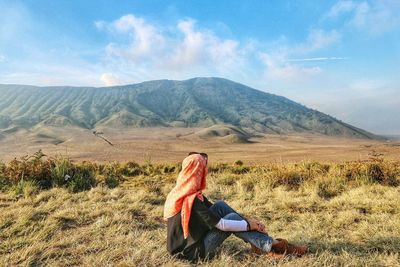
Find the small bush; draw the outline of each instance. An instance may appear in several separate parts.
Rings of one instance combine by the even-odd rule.
[[[6,166],[6,164],[0,160],[0,176],[5,174]]]
[[[19,197],[24,196],[22,197],[27,197],[35,195],[39,192],[40,189],[37,183],[38,182],[28,180],[28,181],[21,179],[18,183],[11,187],[11,191],[15,194],[15,196]]]
[[[121,171],[123,175],[128,176],[137,176],[141,174],[142,174],[142,172],[141,168],[139,164],[134,162],[128,162],[122,167]]]
[[[374,163],[368,166],[368,174],[372,181],[374,182],[383,183],[385,179],[385,176],[379,164],[375,163]]]
[[[68,183],[68,181],[73,175],[75,166],[74,168],[72,161],[70,159],[61,157],[56,157],[53,162],[52,174],[52,181],[53,187],[55,186],[59,186],[59,187],[63,186]]]
[[[275,179],[276,186],[277,185],[283,185],[290,189],[296,189],[306,180],[307,180],[305,175],[302,175],[302,173],[294,170],[286,170],[282,171],[281,171]]]
[[[391,164],[386,164],[382,161],[380,162],[375,162],[370,164],[367,169],[367,174],[370,179],[372,182],[382,184],[382,185],[397,186],[399,185],[399,181],[396,177],[396,172],[391,168]]]
[[[174,173],[176,170],[177,169],[176,166],[173,166],[167,165],[163,167],[163,173],[167,174],[168,173]]]
[[[29,181],[34,181],[42,188],[50,188],[52,185],[51,177],[51,173],[52,165],[50,160],[43,160],[44,155],[40,150],[31,156],[24,156],[19,160],[15,159],[10,162],[5,170],[5,175],[10,179],[12,183],[17,184],[20,180]]]
[[[243,165],[243,161],[239,160],[237,160],[234,162],[234,166],[242,166]]]
[[[348,182],[349,181],[354,181],[356,182],[361,180],[362,181],[368,179],[365,169],[365,164],[363,164],[359,162],[355,163],[352,163],[344,165],[345,176]]]
[[[222,175],[218,177],[220,178],[218,179],[217,180],[217,184],[228,186],[230,186],[234,184],[235,184],[235,182],[239,179],[236,176],[232,175]]]
[[[345,190],[345,184],[339,179],[341,178],[334,178],[322,179],[318,180],[316,185],[317,195],[322,198],[325,199],[330,199],[339,195]]]
[[[79,166],[76,166],[73,176],[69,179],[67,181],[67,187],[73,192],[78,192],[90,189],[96,185],[96,181],[93,170],[89,166],[83,165]]]
[[[8,189],[11,184],[9,180],[5,177],[0,174],[0,191],[4,191]]]
[[[119,185],[119,181],[116,177],[112,176],[107,176],[105,179],[105,184],[110,188],[114,188],[118,186]]]
[[[228,164],[224,163],[217,163],[217,164],[209,166],[208,169],[210,173],[221,173],[225,171],[230,168],[229,167]]]
[[[110,188],[114,188],[117,187],[122,179],[123,178],[121,173],[120,170],[121,169],[119,163],[115,162],[111,163],[110,163],[105,166],[104,171],[105,180],[104,181],[106,185]]]
[[[249,167],[241,166],[236,166],[231,168],[231,173],[236,174],[242,174],[250,172],[250,168]]]

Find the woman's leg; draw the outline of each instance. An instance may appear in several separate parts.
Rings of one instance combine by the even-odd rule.
[[[266,252],[270,252],[273,245],[275,246],[274,251],[281,250],[281,254],[285,253],[292,254],[299,256],[304,255],[307,251],[307,246],[295,246],[291,244],[287,244],[282,247],[282,241],[278,239],[276,240],[266,234],[255,231],[233,232],[222,231],[214,227],[206,236],[204,240],[205,246],[205,254],[210,257],[214,255],[216,248],[222,244],[225,239],[229,237],[232,233],[246,242],[251,244],[261,250]],[[243,217],[223,201],[216,201],[209,209],[216,213],[222,218],[230,220],[243,220]],[[283,242],[283,243],[287,243],[287,241]]]
[[[222,231],[218,229],[214,228],[207,235],[204,240],[205,246],[205,252],[207,256],[212,256],[218,246],[220,246],[226,238],[227,238],[233,233],[238,237],[267,252],[271,250],[273,239],[267,235],[256,231],[242,232],[232,232]],[[218,214],[222,218],[232,220],[243,220],[243,217],[223,201],[216,201],[209,209]]]
[[[222,218],[227,215],[231,213],[236,213],[240,215],[239,213],[232,208],[225,202],[223,200],[219,200],[215,202],[209,209],[220,216]]]
[[[206,236],[204,240],[205,248],[205,255],[209,257],[215,256],[214,255],[215,251],[223,242],[223,241],[231,235],[231,232],[222,231],[216,228],[213,228]],[[223,218],[228,214],[232,213],[236,213],[236,211],[231,208],[228,204],[221,200],[219,200],[214,203],[209,209],[218,215],[222,218]]]
[[[208,232],[204,240],[205,252],[206,257],[212,258],[215,254],[216,249],[224,242],[224,240],[228,238],[231,234],[231,232],[228,232],[222,231],[216,228],[214,228]]]
[[[245,231],[241,232],[230,232],[232,233],[236,236],[249,243],[266,252],[270,252],[273,242],[273,238],[264,233],[263,233],[256,231]],[[231,220],[242,220],[241,216],[235,213],[230,213],[224,217],[224,219]]]

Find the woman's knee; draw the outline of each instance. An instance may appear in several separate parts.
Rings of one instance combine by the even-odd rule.
[[[223,200],[218,200],[214,202],[214,205],[221,206],[228,206],[228,204]]]
[[[231,208],[226,202],[222,200],[219,200],[215,202],[210,208],[213,212],[215,212],[221,217],[223,217],[230,213],[237,212]]]
[[[222,218],[229,220],[243,220],[243,219],[239,214],[235,213],[230,213],[226,215]]]
[[[215,201],[213,205],[211,207],[212,210],[225,210],[230,207],[226,204],[226,202],[222,200],[219,200]]]

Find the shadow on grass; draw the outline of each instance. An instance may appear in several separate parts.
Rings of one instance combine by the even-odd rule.
[[[324,252],[328,252],[336,255],[340,255],[344,253],[350,254],[356,257],[362,257],[372,253],[393,254],[400,252],[400,237],[383,237],[374,239],[367,240],[362,244],[358,244],[351,242],[341,241],[333,242],[323,241],[325,240],[310,239],[305,242],[298,242],[291,240],[290,242],[300,245],[309,245],[309,253],[305,256],[310,256],[312,257]],[[215,260],[221,260],[221,255],[226,254],[231,255],[231,257],[239,262],[247,261],[250,258],[260,256],[251,252],[249,248],[243,249],[243,246],[238,243],[233,243],[228,241],[221,246],[213,257],[200,263],[210,263]],[[290,261],[296,259],[296,257],[289,257],[284,261]],[[271,258],[270,263],[276,262]]]
[[[400,250],[400,237],[382,237],[378,238],[366,240],[362,243],[356,243],[348,241],[349,242],[343,241],[329,242],[322,240],[312,239],[308,240],[307,244],[310,250],[310,253],[315,254],[324,251],[328,251],[334,254],[340,254],[346,252],[355,255],[363,255],[371,253],[398,253]]]

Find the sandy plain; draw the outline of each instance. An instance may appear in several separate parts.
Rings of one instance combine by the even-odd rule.
[[[230,163],[240,159],[247,164],[257,164],[265,162],[277,162],[320,161],[339,162],[343,161],[366,160],[374,153],[382,154],[387,159],[400,159],[400,140],[375,140],[340,138],[315,135],[285,135],[259,134],[249,139],[250,143],[228,143],[217,137],[213,138],[202,138],[195,135],[201,128],[172,128],[96,129],[101,135],[95,135],[92,130],[77,128],[40,127],[42,128],[28,130],[18,129],[2,134],[0,141],[0,159],[6,162],[27,155],[31,155],[40,149],[48,156],[64,155],[78,161],[96,161],[100,162],[115,161],[133,161],[141,163],[146,161],[159,162],[179,162],[190,151],[200,151],[208,153],[211,161]],[[109,141],[112,145],[106,142],[103,138]]]

